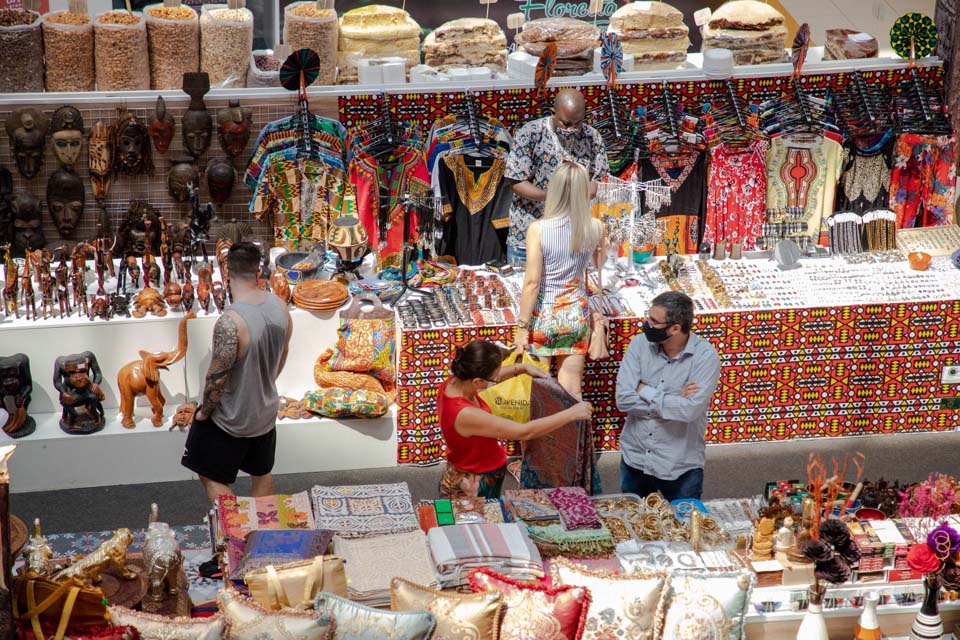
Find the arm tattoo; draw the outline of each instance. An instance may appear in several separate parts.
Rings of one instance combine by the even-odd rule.
[[[202,411],[205,416],[210,417],[219,404],[224,392],[229,372],[237,360],[239,344],[238,327],[231,313],[220,316],[215,325],[213,339],[213,354],[206,378],[203,400]]]

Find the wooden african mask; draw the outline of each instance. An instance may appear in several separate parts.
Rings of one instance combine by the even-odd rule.
[[[166,108],[164,100],[162,96],[158,96],[154,113],[150,117],[150,123],[149,132],[155,148],[159,153],[163,154],[168,151],[175,132],[175,122],[173,117]]]
[[[218,131],[218,138],[220,146],[231,158],[236,159],[244,153],[251,134],[252,122],[252,108],[240,106],[239,100],[231,100],[227,109],[220,110],[217,115]]]
[[[47,181],[47,207],[61,237],[66,238],[71,238],[83,213],[85,201],[85,192],[83,182],[78,175],[66,170],[61,169],[54,172]]]
[[[160,249],[159,234],[161,229],[158,217],[154,210],[147,202],[140,200],[132,200],[130,206],[129,211],[122,222],[118,233],[115,253],[121,255],[131,255],[142,256],[148,245],[151,253],[158,254]]]
[[[199,172],[191,160],[178,160],[170,169],[167,180],[168,192],[175,201],[183,203],[190,201],[192,190],[199,188],[200,180]]]
[[[97,121],[90,132],[88,148],[88,161],[90,172],[90,178],[95,200],[102,206],[109,191],[112,168],[112,152],[110,140],[110,131],[102,121]]]
[[[183,91],[189,95],[191,100],[188,109],[182,117],[181,126],[184,147],[195,159],[200,157],[209,148],[213,129],[213,120],[205,105],[203,98],[210,88],[208,73],[203,72],[193,72],[183,74]]]
[[[117,120],[111,128],[110,135],[110,141],[112,149],[112,170],[131,176],[150,174],[153,170],[153,165],[151,159],[150,144],[147,127],[128,110],[121,110]]]
[[[208,163],[206,170],[206,176],[208,188],[210,194],[215,203],[222,204],[228,200],[230,196],[236,180],[236,172],[232,164],[225,158],[211,158]]]
[[[23,192],[16,195],[12,202],[14,218],[13,223],[13,242],[14,254],[19,257],[24,257],[26,252],[44,248],[46,241],[42,230],[41,203],[39,199],[27,192]]]
[[[62,106],[55,111],[51,118],[51,136],[53,143],[53,148],[58,160],[63,167],[71,171],[75,170],[81,156],[84,131],[82,116],[79,110],[71,106]]]
[[[42,169],[45,140],[49,125],[49,119],[38,110],[30,107],[23,107],[12,112],[6,121],[5,126],[18,170],[24,178],[31,179],[37,176]]]

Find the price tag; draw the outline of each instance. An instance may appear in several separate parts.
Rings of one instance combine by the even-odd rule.
[[[847,36],[848,39],[856,42],[868,42],[873,40],[873,36],[871,34],[864,32],[860,32],[858,33],[854,33]]]
[[[650,11],[652,6],[652,2],[648,0],[638,0],[632,4],[640,11]]]
[[[712,10],[708,7],[696,11],[693,15],[694,21],[696,26],[700,27],[708,22],[712,14]]]
[[[522,28],[526,21],[526,17],[524,13],[519,12],[507,15],[507,25],[509,29],[518,29]]]
[[[604,5],[604,0],[591,0],[590,2],[589,9],[590,13],[596,15],[600,13],[603,9]]]
[[[486,5],[493,4],[497,3],[498,0],[479,0],[480,5]]]

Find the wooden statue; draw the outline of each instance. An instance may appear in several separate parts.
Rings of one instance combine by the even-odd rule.
[[[32,379],[29,358],[24,354],[20,353],[12,356],[0,358],[0,404],[9,415],[2,427],[3,431],[10,437],[17,438],[32,434],[36,428],[36,423],[33,417],[27,415],[32,395]]]
[[[209,313],[209,306],[213,283],[212,280],[212,267],[209,263],[205,262],[200,265],[198,272],[198,283],[196,291],[198,303],[205,313]]]
[[[54,366],[54,385],[60,395],[59,400],[62,407],[60,426],[63,431],[69,434],[90,434],[101,430],[105,424],[105,414],[102,403],[105,398],[101,385],[103,376],[95,355],[88,350],[82,353],[57,357]]]
[[[163,297],[159,291],[148,284],[138,293],[134,299],[134,308],[131,314],[137,318],[142,318],[148,313],[158,317],[163,317],[167,315],[166,305]]]
[[[60,571],[53,576],[52,580],[56,582],[63,582],[72,578],[76,578],[85,586],[90,587],[99,582],[103,571],[111,566],[116,568],[124,579],[130,580],[136,578],[137,574],[127,569],[126,564],[127,548],[133,540],[132,534],[128,528],[120,528],[114,532],[111,538],[103,543],[93,552],[80,558],[68,567]]]
[[[152,407],[152,423],[156,428],[162,425],[165,400],[159,384],[160,372],[183,358],[187,350],[187,322],[196,316],[191,311],[181,319],[179,326],[179,341],[176,351],[152,353],[145,351],[139,351],[140,358],[125,365],[119,371],[117,381],[121,397],[120,409],[122,416],[122,425],[126,428],[135,428],[135,423],[133,418],[135,398],[140,395],[146,395]]]
[[[8,242],[2,246],[4,253],[4,277],[3,298],[5,313],[8,317],[12,314],[19,319],[18,288],[18,268],[13,259],[11,242]]]
[[[35,306],[36,298],[30,271],[30,261],[26,260],[24,270],[20,277],[20,285],[22,302],[25,309],[25,313],[26,319],[37,320],[37,315]]]
[[[754,532],[754,539],[751,551],[751,559],[756,560],[761,560],[772,559],[774,552],[774,533],[775,521],[771,518],[761,518],[756,525]]]

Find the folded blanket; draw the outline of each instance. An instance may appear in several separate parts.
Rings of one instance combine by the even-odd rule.
[[[546,491],[550,500],[558,510],[563,527],[568,530],[591,529],[599,529],[603,526],[600,520],[600,516],[593,502],[582,487],[561,487]]]
[[[561,525],[554,524],[545,526],[529,525],[528,529],[531,539],[544,557],[555,557],[559,556],[583,558],[605,557],[615,552],[615,545],[611,534],[605,527],[594,529],[567,530]]]
[[[393,484],[342,486],[330,487],[316,486],[311,490],[317,528],[332,530],[342,537],[365,537],[413,531],[418,528],[418,520],[407,483],[403,482]]]
[[[438,527],[430,530],[427,535],[431,555],[444,588],[454,588],[468,584],[470,569],[480,566],[486,566],[519,580],[530,580],[543,576],[543,567],[540,553],[530,539],[526,527],[517,523],[477,524]]]
[[[517,490],[503,490],[503,501],[505,508],[514,521],[520,520],[526,522],[551,521],[559,519],[559,512],[544,490],[540,489],[521,489]]]

